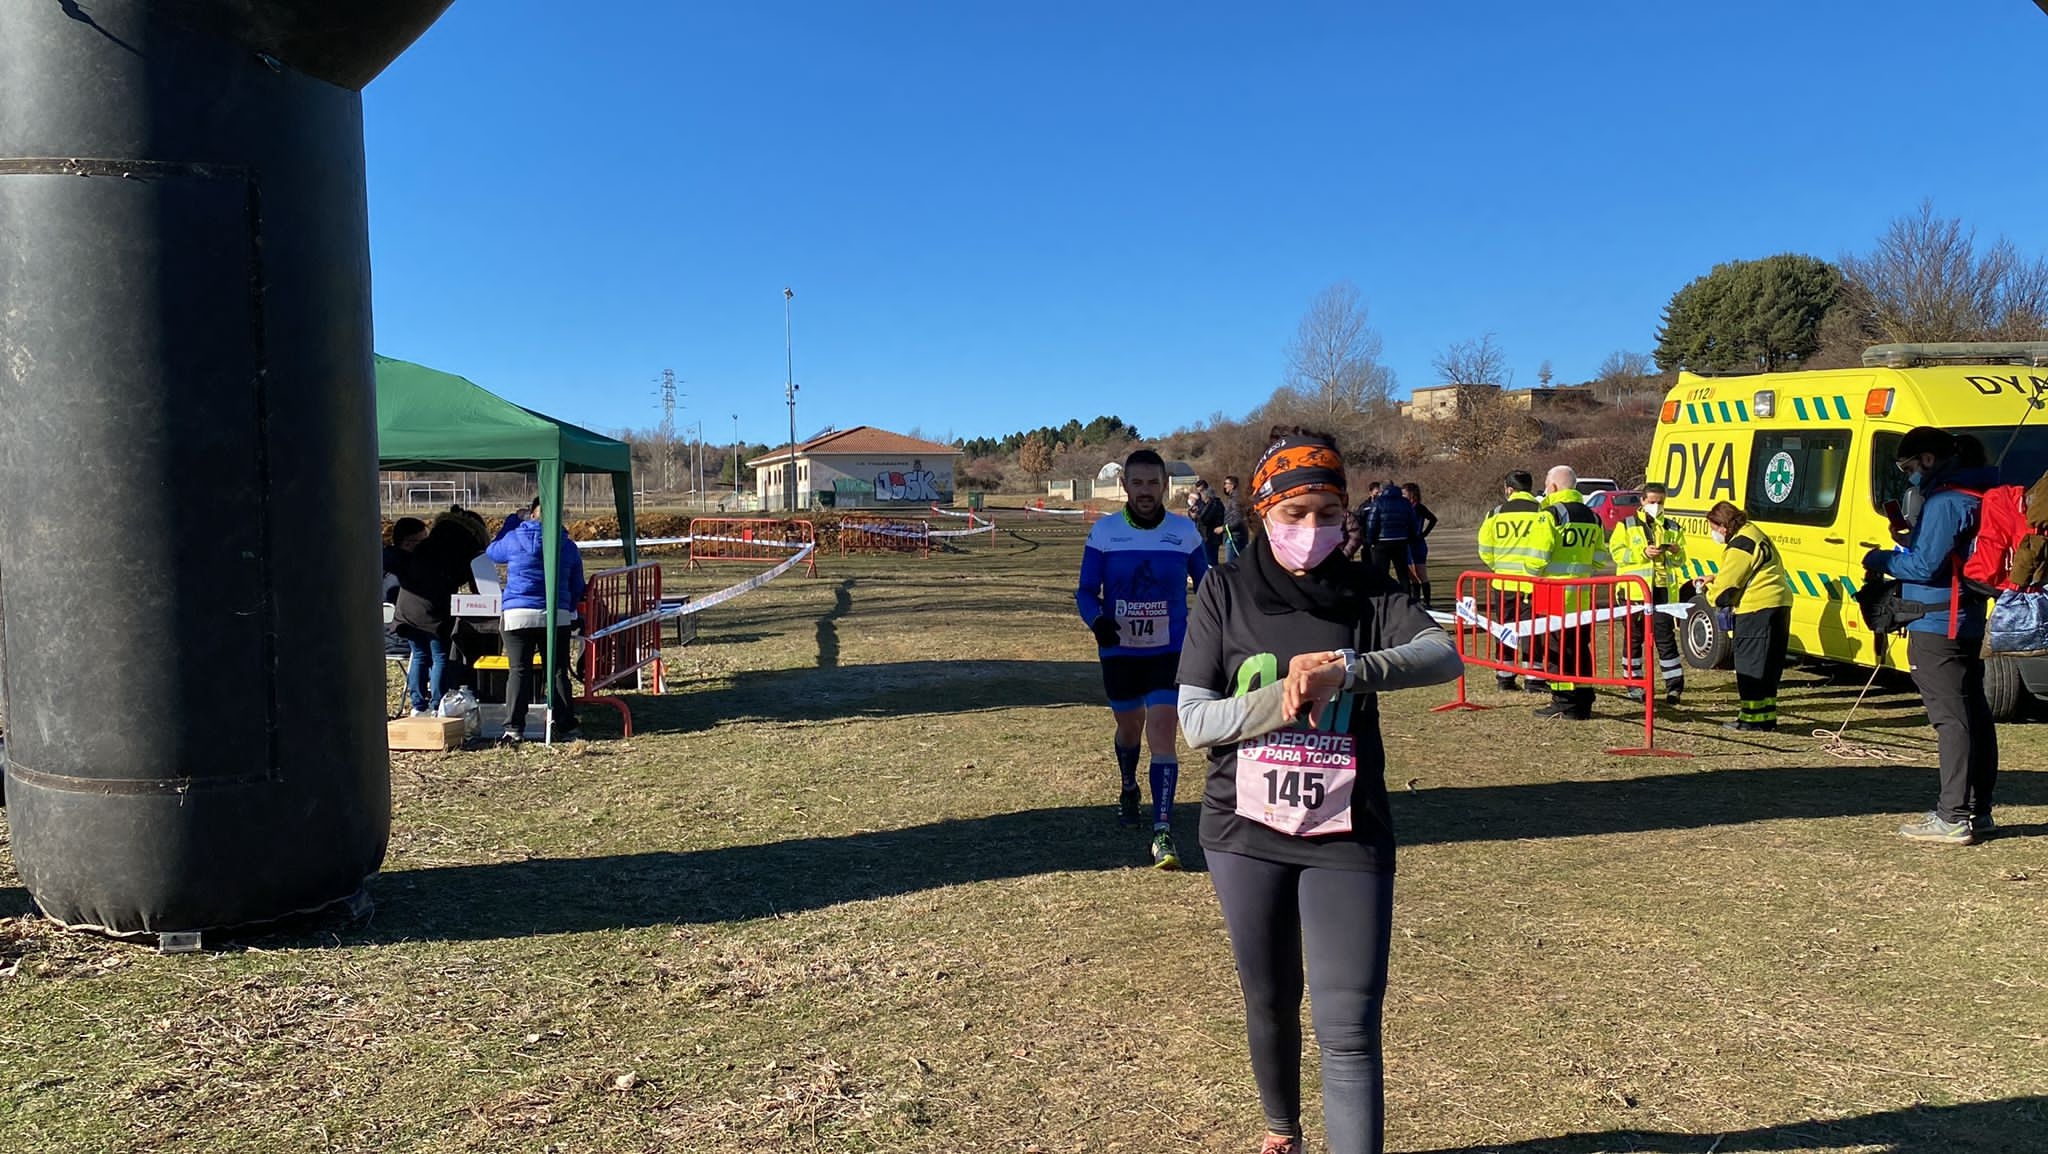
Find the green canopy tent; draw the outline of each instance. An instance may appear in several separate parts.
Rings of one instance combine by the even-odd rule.
[[[561,533],[549,531],[561,527],[565,476],[574,473],[610,475],[627,565],[637,561],[630,447],[625,443],[518,406],[461,377],[410,362],[379,356],[375,358],[380,469],[387,471],[467,471],[535,473],[542,507],[546,608],[551,621],[555,619]],[[543,685],[551,688],[558,659],[553,628],[546,632]],[[544,687],[539,699],[545,704],[549,693]]]

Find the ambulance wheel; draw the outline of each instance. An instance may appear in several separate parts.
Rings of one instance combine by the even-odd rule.
[[[1723,669],[1732,666],[1732,643],[1729,633],[1721,627],[1717,614],[1704,598],[1696,598],[1681,627],[1680,646],[1683,662],[1688,667],[1701,670]]]
[[[1994,655],[1987,659],[1985,666],[1985,693],[1994,718],[2000,722],[2017,721],[2023,717],[2031,695],[2023,682],[2018,661],[2008,656]]]

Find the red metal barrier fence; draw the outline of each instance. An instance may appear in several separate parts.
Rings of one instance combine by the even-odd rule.
[[[1643,697],[1644,745],[1609,749],[1610,755],[1689,757],[1685,752],[1655,748],[1656,669],[1649,615],[1653,612],[1647,583],[1640,578],[1619,576],[1573,579],[1521,577],[1481,571],[1461,573],[1456,585],[1455,638],[1466,666],[1491,669],[1499,676],[1513,675],[1581,687],[1606,686],[1640,689]],[[1460,674],[1457,701],[1436,708],[1436,712],[1492,708],[1468,700],[1465,675]],[[1640,676],[1628,677],[1627,668],[1640,669]]]
[[[929,521],[861,514],[848,514],[841,519],[838,529],[840,552],[843,557],[851,553],[894,553],[915,554],[922,558],[929,558],[931,545],[931,529]]]
[[[690,568],[713,562],[734,562],[772,566],[786,560],[806,545],[816,545],[815,524],[809,520],[700,518],[690,521]],[[805,562],[807,576],[817,576],[815,548]]]
[[[616,698],[596,697],[597,690],[614,686],[629,676],[635,677],[635,688],[641,687],[638,675],[651,667],[653,693],[665,692],[660,629],[662,578],[659,563],[647,562],[595,574],[589,579],[581,610],[585,633],[583,652],[584,692],[576,701],[613,706],[621,712],[624,736],[632,737],[631,710]]]

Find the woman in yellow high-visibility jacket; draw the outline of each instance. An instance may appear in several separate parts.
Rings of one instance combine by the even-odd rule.
[[[1788,650],[1792,593],[1775,544],[1733,503],[1722,501],[1711,509],[1706,518],[1715,541],[1725,547],[1720,567],[1706,586],[1705,597],[1714,608],[1734,608],[1734,659],[1740,703],[1738,719],[1724,727],[1740,731],[1774,731],[1777,724],[1777,693]]]

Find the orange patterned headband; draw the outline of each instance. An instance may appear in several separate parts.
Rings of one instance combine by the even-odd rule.
[[[1275,442],[1260,460],[1254,472],[1252,502],[1254,511],[1261,514],[1284,500],[1304,493],[1321,492],[1346,493],[1343,458],[1332,445],[1319,439],[1291,436]]]

